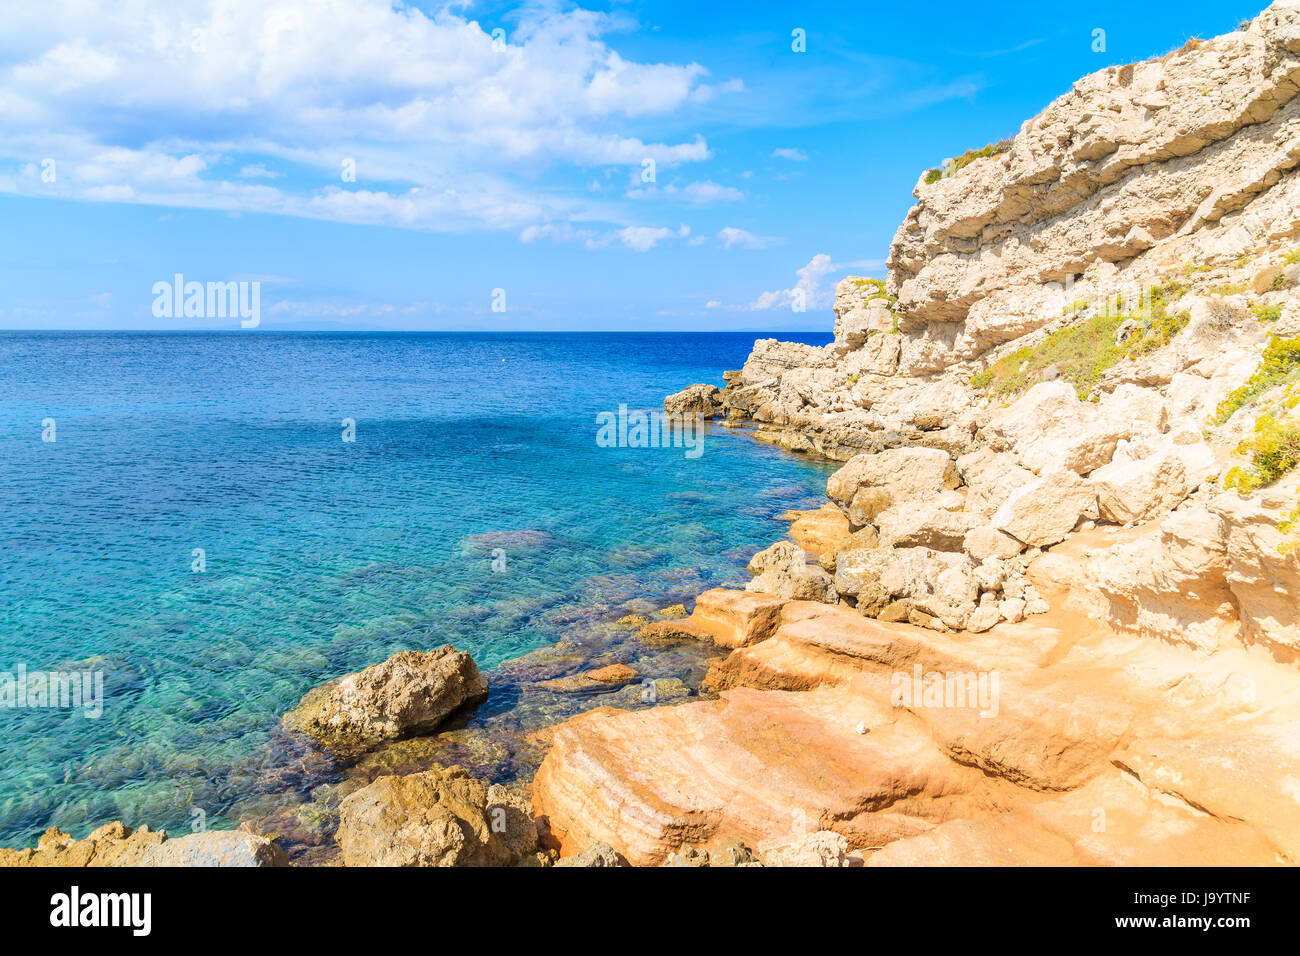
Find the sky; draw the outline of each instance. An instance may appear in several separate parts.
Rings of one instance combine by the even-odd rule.
[[[238,316],[168,314],[158,303],[162,284],[246,282],[258,290],[258,330],[830,330],[834,284],[846,275],[883,276],[890,242],[925,168],[1009,135],[1088,72],[1165,53],[1192,37],[1224,34],[1262,9],[1262,1],[1061,4],[877,3],[391,3],[384,0],[119,0],[113,4],[51,0],[9,8],[0,20],[0,329],[239,329]]]

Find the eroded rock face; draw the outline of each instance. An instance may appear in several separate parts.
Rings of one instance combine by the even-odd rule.
[[[527,799],[507,788],[474,778],[458,766],[405,775],[382,777],[345,798],[340,807],[340,825],[336,836],[347,866],[512,866],[537,849],[538,836]]]
[[[1220,408],[1252,375],[1271,336],[1300,336],[1300,3],[1284,0],[1235,33],[1085,79],[1024,126],[1007,151],[915,188],[918,201],[894,239],[886,282],[848,276],[837,286],[835,341],[823,349],[763,340],[719,398],[729,417],[754,421],[759,439],[846,463],[827,482],[827,497],[847,523],[809,549],[784,541],[755,556],[751,589],[781,595],[782,607],[711,665],[704,684],[720,697],[647,712],[592,711],[561,726],[536,781],[533,801],[568,854],[602,839],[633,864],[698,863],[731,839],[757,848],[764,863],[854,861],[863,852],[869,865],[1289,864],[1297,862],[1296,742],[1300,649],[1300,542],[1293,530],[1300,474],[1250,492],[1222,492],[1229,467],[1246,468],[1261,413],[1288,415],[1279,387]],[[1134,306],[1136,289],[1159,291]],[[810,568],[831,573],[830,588]]]
[[[431,732],[454,711],[486,700],[488,686],[470,655],[449,645],[426,652],[405,651],[358,673],[339,678],[309,692],[295,710],[284,716],[285,727],[305,733],[328,749],[346,752],[365,749],[378,743]]]
[[[634,865],[659,865],[687,847],[699,859],[734,840],[756,848],[764,865],[840,865],[855,851],[868,854],[869,865],[971,863],[1088,865],[1157,861],[1165,865],[1294,863],[1300,808],[1293,798],[1294,728],[1300,697],[1292,668],[1238,644],[1208,656],[1190,648],[1097,629],[1081,632],[1079,618],[1068,614],[1021,623],[1012,635],[946,635],[913,626],[868,620],[849,609],[795,601],[784,608],[781,625],[768,640],[735,650],[716,666],[721,698],[642,712],[595,710],[562,724],[534,784],[534,805],[567,855],[603,840]],[[1236,785],[1227,764],[1241,761],[1251,793]],[[1097,807],[1105,808],[1105,829],[1097,829]]]
[[[1122,263],[1179,234],[1234,222],[1246,233],[1235,241],[1248,243],[1251,227],[1269,229],[1236,216],[1294,171],[1293,132],[1300,67],[1300,11],[1290,2],[1272,4],[1245,30],[1207,42],[1193,41],[1169,57],[1091,74],[1024,126],[1005,155],[976,162],[951,178],[917,186],[918,203],[899,230],[891,250],[889,289],[898,295],[898,310],[906,331],[965,321],[975,304],[998,290],[1062,280],[1095,261]]]

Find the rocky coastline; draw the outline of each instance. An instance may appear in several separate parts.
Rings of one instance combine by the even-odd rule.
[[[1300,447],[1300,2],[1279,0],[1238,32],[1083,78],[996,153],[917,181],[914,206],[893,240],[886,280],[849,276],[836,289],[834,342],[822,348],[761,339],[742,368],[666,398],[665,410],[751,427],[759,440],[840,463],[820,507],[788,511],[789,535],[753,556],[745,589],[711,588],[678,605],[647,605],[606,623],[590,646],[554,645],[492,673],[545,700],[523,723],[466,654],[451,647],[407,652],[311,691],[284,727],[347,762],[344,778],[236,830],[177,837],[111,823],[78,842],[52,828],[34,849],[0,851],[0,865],[305,865],[484,866],[1295,865],[1300,845]],[[515,768],[510,785],[492,781],[504,764]]]

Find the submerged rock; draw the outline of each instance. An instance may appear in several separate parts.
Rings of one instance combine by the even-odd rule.
[[[337,679],[306,693],[298,707],[283,717],[285,727],[305,733],[327,749],[346,752],[366,749],[382,742],[430,732],[456,710],[484,701],[489,688],[470,655],[449,645],[426,652],[404,651],[375,666]]]

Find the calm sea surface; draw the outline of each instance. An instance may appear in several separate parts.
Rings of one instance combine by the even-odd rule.
[[[755,336],[746,334],[70,334],[0,333],[0,672],[88,669],[104,675],[103,716],[56,708],[0,708],[0,846],[28,845],[51,823],[78,835],[111,819],[188,830],[194,806],[205,808],[209,825],[231,826],[241,784],[226,770],[263,759],[277,720],[310,687],[403,650],[451,643],[470,651],[484,670],[556,640],[558,627],[579,608],[620,610],[629,599],[678,600],[708,586],[744,581],[743,560],[784,531],[774,516],[822,497],[828,467],[800,460],[715,424],[695,460],[678,449],[600,448],[595,441],[597,412],[660,407],[664,395],[742,365]],[[355,422],[355,441],[343,441],[345,418]]]

